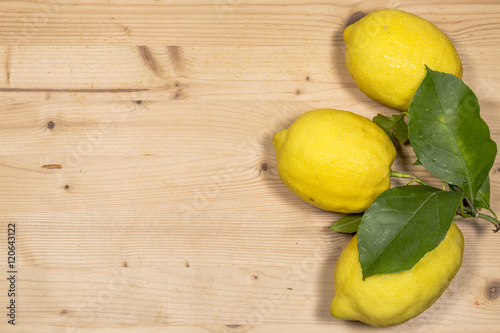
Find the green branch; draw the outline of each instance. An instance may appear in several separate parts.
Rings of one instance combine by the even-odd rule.
[[[407,185],[411,185],[412,183],[416,182],[422,185],[429,185],[422,180],[411,173],[406,174],[404,173],[396,172],[391,170],[390,176],[393,177],[397,178],[410,179],[410,180]]]

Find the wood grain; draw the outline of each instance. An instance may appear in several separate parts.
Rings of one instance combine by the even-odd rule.
[[[464,80],[479,97],[482,116],[490,126],[492,138],[500,143],[500,58],[500,4],[496,1],[352,1],[309,2],[304,0],[251,2],[242,0],[184,1],[74,1],[0,1],[0,212],[0,258],[7,276],[7,224],[16,223],[17,307],[16,327],[6,323],[9,281],[0,279],[0,332],[325,332],[371,332],[377,330],[362,324],[339,321],[329,314],[329,304],[333,295],[333,271],[338,255],[350,237],[327,230],[340,215],[320,211],[297,198],[279,181],[271,139],[275,132],[288,126],[299,115],[311,109],[327,107],[349,110],[370,118],[379,113],[391,115],[394,111],[369,99],[357,89],[344,66],[342,32],[349,20],[379,8],[396,7],[429,19],[451,37],[464,63]],[[500,323],[500,259],[495,253],[500,240],[488,223],[470,219],[458,221],[466,241],[464,264],[449,288],[434,306],[417,318],[387,331],[436,332],[496,332]],[[393,169],[412,172],[432,183],[436,181],[422,168],[411,164],[416,160],[410,146],[401,147]],[[500,212],[500,166],[497,160],[491,172],[492,208]]]

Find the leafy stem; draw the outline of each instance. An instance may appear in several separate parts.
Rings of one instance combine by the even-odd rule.
[[[493,216],[488,215],[480,213],[468,196],[463,193],[463,199],[460,205],[458,214],[462,217],[470,217],[481,218],[490,222],[495,226],[494,232],[500,231],[500,223],[497,216],[493,210],[489,209]],[[406,179],[410,179],[407,185],[411,185],[412,183],[416,182],[422,185],[429,185],[421,179],[417,177],[411,173],[405,174],[407,173],[396,172],[391,170],[390,176],[393,177]],[[450,188],[455,192],[460,192],[462,191],[459,187],[449,184]]]
[[[481,218],[490,222],[495,226],[494,232],[497,233],[500,229],[500,224],[498,220],[498,218],[494,212],[490,208],[489,211],[494,215],[492,216],[480,213],[469,198],[465,195],[464,194],[463,201],[464,201],[467,208],[467,209],[470,213],[465,212],[463,209],[463,203],[460,207],[460,215],[463,217],[470,217]]]
[[[396,172],[391,170],[390,176],[393,177],[397,178],[410,179],[410,180],[407,185],[411,185],[412,183],[416,182],[422,185],[429,185],[426,183],[421,179],[417,177],[411,173],[406,174],[404,173]]]
[[[479,213],[478,214],[477,212],[476,217],[484,219],[490,222],[494,225],[495,225],[495,230],[494,228],[493,232],[497,233],[500,229],[499,221],[493,217],[485,214]]]
[[[390,188],[379,195],[363,215],[348,215],[338,221],[331,229],[348,233],[357,232],[357,246],[363,275],[363,279],[374,274],[393,273],[410,269],[429,251],[433,250],[445,237],[454,219],[473,218],[486,220],[495,226],[494,232],[500,231],[500,222],[490,205],[490,182],[489,173],[493,166],[497,152],[497,145],[491,138],[489,127],[480,116],[479,102],[470,88],[460,79],[454,75],[433,71],[426,66],[427,73],[413,97],[407,113],[400,113],[390,116],[379,114],[372,120],[381,127],[396,147],[409,141],[417,160],[413,165],[420,165],[441,181],[440,186],[432,187],[414,174],[391,171],[390,177],[406,179],[406,186],[398,186]],[[415,183],[420,186],[407,186]]]
[[[470,210],[472,214],[473,217],[477,216],[478,212],[476,208],[471,201],[467,195],[464,195],[464,200],[467,206]]]

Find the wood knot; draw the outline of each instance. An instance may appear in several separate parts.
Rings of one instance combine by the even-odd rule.
[[[62,169],[62,166],[59,164],[45,164],[47,165],[43,165],[42,168],[49,169]]]
[[[492,281],[486,288],[486,298],[490,300],[496,300],[500,295],[500,281]]]
[[[174,70],[175,75],[179,75],[183,72],[184,62],[182,52],[182,50],[180,46],[168,46],[167,49],[167,53],[169,57]]]
[[[185,97],[183,93],[183,87],[180,82],[175,82],[174,84],[175,90],[174,99],[183,99]]]
[[[55,123],[53,121],[49,121],[47,124],[47,126],[49,129],[53,129],[55,127]]]
[[[240,328],[241,326],[242,328],[242,325],[234,324],[226,324],[225,326],[230,329],[232,329],[236,330]]]
[[[148,46],[140,45],[142,46],[137,46],[139,53],[147,66],[148,66],[151,71],[157,75],[161,76],[162,72],[161,66],[154,56],[153,53]]]
[[[267,171],[268,169],[268,164],[265,162],[264,162],[260,165],[260,169],[263,171]]]

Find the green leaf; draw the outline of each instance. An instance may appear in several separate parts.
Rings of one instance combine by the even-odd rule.
[[[344,233],[353,233],[357,232],[359,224],[360,224],[362,219],[363,215],[362,213],[358,214],[349,214],[344,216],[331,226],[328,228],[331,230]]]
[[[398,143],[405,143],[408,139],[408,128],[406,123],[404,119],[405,114],[400,114],[389,117],[385,116],[381,114],[379,114],[373,118],[373,121],[383,129],[396,147]]]
[[[401,117],[399,121],[395,124],[394,128],[393,133],[398,142],[402,144],[408,141],[408,127],[405,121],[404,120],[404,115],[401,115]]]
[[[418,159],[411,165],[416,166],[422,165],[422,164]]]
[[[489,176],[488,176],[479,190],[476,196],[474,203],[475,206],[480,208],[484,208],[490,210],[490,180]]]
[[[429,251],[433,250],[444,238],[453,220],[462,199],[462,193],[457,192],[443,191],[429,186],[416,185],[391,188],[379,195],[371,206],[365,212],[357,232],[359,256],[363,274],[363,278],[382,273],[393,273],[410,269]]]
[[[452,75],[433,71],[426,67],[427,74],[417,90],[409,107],[409,139],[418,159],[427,170],[446,183],[457,185],[462,188],[467,196],[474,202],[476,195],[483,184],[493,164],[497,151],[497,146],[491,138],[488,126],[480,116],[478,100],[470,88],[465,85],[462,80]]]

